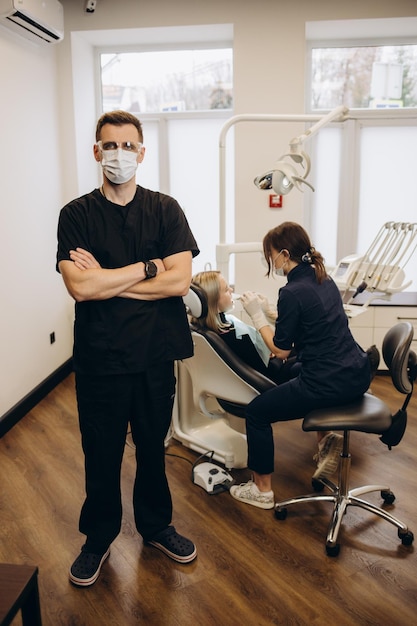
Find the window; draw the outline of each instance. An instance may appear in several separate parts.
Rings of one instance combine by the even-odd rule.
[[[149,113],[173,111],[199,111],[219,109],[232,109],[233,101],[232,48],[225,49],[198,49],[153,51],[141,52],[104,53],[100,55],[102,107],[103,111],[122,109],[137,113]]]
[[[393,20],[350,20],[309,23],[306,28],[309,52],[309,64],[307,74],[307,111],[313,112],[330,110],[342,104],[350,108],[349,121],[342,123],[333,123],[318,133],[305,147],[312,157],[312,181],[317,191],[306,198],[306,221],[316,246],[324,255],[329,268],[349,254],[364,254],[385,222],[417,222],[411,181],[417,168],[417,158],[414,147],[417,139],[417,18],[399,19]],[[416,290],[417,258],[417,252],[405,268],[407,280],[414,280],[410,290]]]
[[[309,227],[316,246],[324,255],[329,266],[334,266],[340,259],[349,254],[364,254],[385,222],[417,222],[417,214],[412,193],[412,182],[417,166],[415,147],[417,139],[417,116],[406,119],[355,119],[323,129],[308,148],[313,164],[315,193],[309,194]],[[417,276],[417,255],[416,253],[406,270],[408,278],[413,278],[413,291],[417,288],[413,276]]]
[[[331,109],[343,104],[351,108],[388,108],[417,107],[417,45],[404,45],[390,46],[321,47],[313,47],[311,54],[311,93],[310,110]]]

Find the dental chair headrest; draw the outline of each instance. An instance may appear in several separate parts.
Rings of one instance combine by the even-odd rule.
[[[208,311],[207,298],[204,290],[200,287],[191,283],[189,291],[186,296],[182,297],[188,314],[198,319],[202,318],[207,316]]]

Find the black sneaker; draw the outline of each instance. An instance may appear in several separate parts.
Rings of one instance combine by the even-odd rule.
[[[110,553],[110,548],[102,555],[100,555],[82,551],[70,568],[69,578],[72,583],[78,586],[88,586],[93,584],[99,576],[102,564],[108,557]]]
[[[197,555],[197,551],[193,542],[185,537],[177,533],[173,526],[168,526],[167,528],[156,535],[149,541],[147,543],[159,549],[172,559],[180,563],[188,563],[195,559]]]

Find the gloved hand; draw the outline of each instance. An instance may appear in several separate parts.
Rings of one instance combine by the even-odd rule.
[[[257,295],[253,292],[248,291],[241,295],[241,299],[242,305],[247,314],[250,316],[255,327],[257,331],[258,330],[263,327],[269,325],[267,320],[262,310],[262,305],[261,301]]]
[[[267,297],[265,295],[261,294],[257,294],[259,299],[261,303],[262,310],[269,323],[274,325],[277,318],[277,311],[270,304]]]

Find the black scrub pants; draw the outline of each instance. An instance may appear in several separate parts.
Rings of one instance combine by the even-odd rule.
[[[129,422],[133,440],[136,447],[136,473],[133,492],[133,506],[136,528],[145,541],[150,540],[154,535],[168,526],[172,518],[172,501],[165,471],[165,450],[164,441],[170,426],[175,390],[174,363],[169,361],[150,367],[145,371],[135,374],[103,376],[76,374],[76,387],[80,428],[85,459],[85,481],[86,497],[80,514],[79,529],[87,538],[82,550],[99,554],[103,554],[120,532],[122,517],[121,480],[121,467]]]
[[[359,387],[359,381],[356,390],[352,386],[344,390],[340,389],[338,394],[325,397],[321,391],[321,385],[317,381],[317,393],[306,389],[299,377],[295,378],[261,394],[249,403],[245,410],[248,451],[248,468],[260,474],[271,474],[274,470],[274,445],[273,432],[271,424],[280,421],[287,421],[302,418],[309,412],[316,409],[340,405],[354,401],[362,395],[367,390],[369,382],[365,379],[365,384]]]

